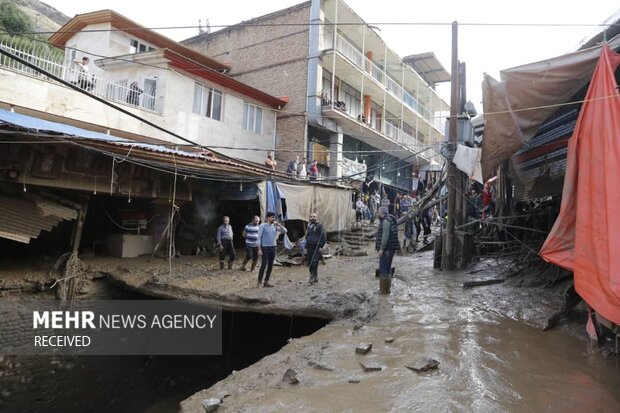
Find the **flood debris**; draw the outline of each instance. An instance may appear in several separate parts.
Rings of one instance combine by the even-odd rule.
[[[299,381],[297,378],[297,373],[295,370],[288,368],[283,377],[282,382],[288,383],[289,384],[294,385],[299,383]]]
[[[437,369],[440,363],[440,362],[434,359],[427,357],[421,357],[413,362],[405,366],[407,368],[414,371],[418,372],[418,373],[427,371]]]
[[[335,369],[333,368],[320,363],[315,362],[310,360],[309,362],[308,360],[308,365],[314,368],[314,369],[328,371],[332,371]]]
[[[349,378],[348,380],[348,384],[349,383],[355,384],[360,383],[361,380],[358,378]]]
[[[356,354],[360,354],[364,355],[368,353],[372,348],[372,343],[362,343],[358,345],[355,350]]]
[[[365,362],[367,363],[360,362],[361,367],[362,367],[365,372],[376,371],[380,371],[384,368],[381,364],[374,362]]]
[[[562,318],[568,316],[574,307],[581,302],[582,298],[576,292],[574,285],[572,285],[564,291],[564,300],[563,305],[561,310],[553,314],[547,321],[546,325],[542,329],[542,331],[546,331],[553,328],[558,325]]]
[[[463,283],[463,289],[467,289],[479,286],[481,286],[497,284],[505,282],[505,278],[499,278],[499,279],[477,280],[468,281]]]
[[[210,398],[202,401],[202,405],[205,411],[205,413],[210,413],[214,412],[219,409],[220,405],[222,404],[222,400],[217,398]]]

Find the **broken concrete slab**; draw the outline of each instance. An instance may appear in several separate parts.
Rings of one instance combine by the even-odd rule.
[[[440,362],[434,359],[426,357],[420,357],[412,363],[405,366],[407,368],[417,372],[423,372],[431,370],[437,369],[440,363]]]
[[[380,371],[384,368],[383,367],[381,364],[375,362],[365,363],[360,362],[361,367],[362,367],[365,372],[374,371]]]
[[[368,353],[372,348],[372,343],[362,343],[358,345],[355,350],[356,354],[361,354],[363,355]]]
[[[297,373],[295,370],[288,368],[283,377],[282,382],[285,382],[292,385],[297,384],[300,382],[297,378]]]
[[[209,398],[211,399],[206,399],[202,401],[202,405],[205,411],[205,413],[210,413],[214,412],[219,408],[222,403],[222,399],[213,398]]]

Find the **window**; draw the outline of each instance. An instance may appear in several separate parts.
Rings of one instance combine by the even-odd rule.
[[[261,134],[262,126],[262,118],[263,112],[262,108],[245,102],[244,104],[243,129],[253,131],[254,133]]]
[[[143,43],[135,39],[130,39],[130,53],[133,53],[131,54],[146,52],[155,50],[154,48]]]
[[[193,112],[197,114],[202,115],[215,120],[222,121],[222,102],[223,96],[221,91],[196,83],[195,86],[194,95]]]

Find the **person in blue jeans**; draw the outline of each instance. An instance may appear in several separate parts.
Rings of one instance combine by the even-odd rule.
[[[259,271],[257,287],[260,289],[264,274],[265,276],[263,287],[274,287],[269,282],[275,258],[278,233],[287,233],[287,229],[276,221],[274,212],[268,212],[266,216],[267,222],[263,223],[259,226],[258,237],[259,246],[258,251],[259,256],[261,256],[261,265]]]
[[[380,275],[379,294],[390,294],[391,290],[391,269],[392,261],[396,251],[400,250],[400,243],[398,237],[398,233],[397,220],[393,215],[389,214],[386,206],[379,207],[378,216],[380,220],[376,238],[376,249],[379,260],[379,271]]]

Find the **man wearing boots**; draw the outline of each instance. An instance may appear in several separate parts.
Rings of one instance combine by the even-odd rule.
[[[325,233],[322,225],[317,220],[317,216],[316,212],[311,212],[309,219],[309,223],[306,234],[306,248],[307,264],[310,272],[309,285],[318,282],[318,268],[319,262],[322,258],[321,249],[325,245],[326,239]]]
[[[255,215],[253,218],[253,221],[246,225],[243,231],[242,235],[245,239],[246,256],[240,268],[241,271],[246,271],[246,265],[251,259],[252,261],[250,272],[254,272],[258,258],[258,249],[259,245],[258,240],[258,235],[260,220],[259,216]]]
[[[379,294],[390,294],[391,290],[391,269],[392,261],[396,251],[400,250],[400,245],[398,237],[398,230],[396,218],[388,213],[388,208],[384,206],[379,208],[378,215],[380,220],[376,238],[376,250],[379,257],[380,287]]]
[[[235,260],[235,252],[233,242],[233,231],[232,227],[229,223],[230,220],[228,216],[223,216],[223,224],[218,228],[217,233],[217,242],[219,250],[220,269],[224,269],[225,258],[228,254],[229,259],[228,264],[228,269],[232,269],[234,258]]]
[[[258,253],[261,257],[261,265],[259,271],[257,286],[260,288],[264,273],[265,275],[264,287],[274,287],[269,281],[275,259],[278,233],[287,233],[287,229],[276,221],[275,220],[275,212],[267,212],[266,218],[267,222],[263,223],[259,226],[258,239],[259,246],[258,249]]]

